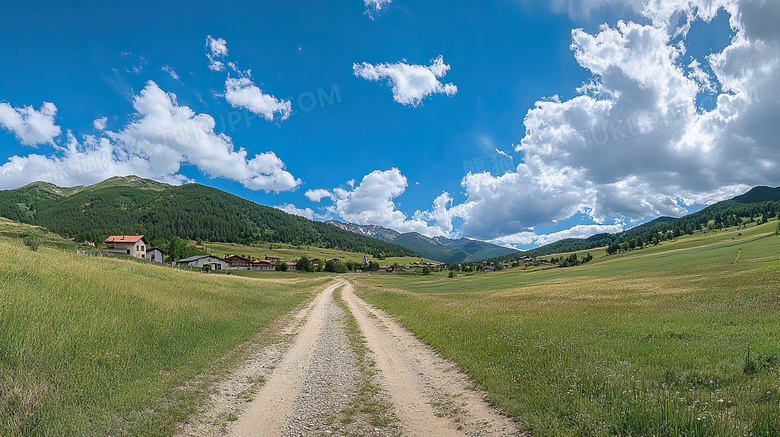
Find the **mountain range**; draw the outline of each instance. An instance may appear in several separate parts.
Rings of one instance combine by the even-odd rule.
[[[516,250],[498,246],[490,243],[466,238],[450,239],[443,237],[428,237],[415,232],[403,233],[376,225],[359,225],[352,223],[345,223],[332,220],[327,223],[357,234],[379,239],[402,246],[413,251],[426,258],[448,263],[467,263],[479,261],[489,258],[503,257],[517,252]]]
[[[308,245],[383,256],[418,256],[448,263],[468,263],[489,259],[504,260],[594,249],[635,240],[652,241],[653,237],[670,232],[676,236],[709,226],[717,228],[735,226],[743,219],[774,217],[780,210],[780,188],[757,187],[742,195],[712,205],[700,211],[680,218],[662,217],[617,234],[599,234],[583,239],[566,239],[528,251],[519,251],[468,238],[452,239],[441,237],[430,238],[415,232],[403,233],[380,226],[345,223],[333,220],[326,222],[313,221],[249,201],[217,189],[195,184],[175,186],[131,176],[112,178],[94,185],[63,188],[49,183],[37,182],[15,190],[0,191],[0,216],[23,223],[42,226],[63,236],[80,241],[100,241],[112,234],[144,234],[152,241],[176,236],[184,239],[247,244],[262,242]]]

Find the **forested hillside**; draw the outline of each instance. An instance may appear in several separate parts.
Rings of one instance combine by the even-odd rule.
[[[415,252],[394,244],[354,234],[325,223],[312,221],[248,201],[216,189],[196,184],[189,184],[176,187],[136,178],[113,178],[100,184],[90,187],[60,188],[49,184],[37,183],[16,190],[0,191],[0,216],[20,222],[43,226],[61,235],[81,241],[100,241],[112,234],[143,234],[151,240],[167,239],[174,236],[186,239],[246,244],[268,242],[308,245],[387,256],[414,256]]]
[[[698,212],[679,218],[662,217],[647,223],[617,234],[599,234],[586,239],[571,239],[559,241],[533,250],[518,253],[502,259],[517,259],[523,256],[537,256],[586,250],[607,246],[609,252],[655,244],[664,240],[668,240],[703,229],[717,230],[729,227],[739,226],[746,221],[754,221],[763,223],[779,214],[780,210],[780,188],[757,187],[743,195],[714,204]]]

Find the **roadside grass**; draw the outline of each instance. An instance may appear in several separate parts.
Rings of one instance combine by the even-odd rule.
[[[18,239],[0,238],[0,436],[47,435],[89,436],[98,435],[171,435],[177,421],[193,413],[206,394],[183,388],[202,372],[310,296],[313,288],[325,282],[316,278],[288,283],[198,274],[114,259],[76,256],[45,247],[34,253]]]
[[[780,436],[780,237],[774,236],[775,222],[745,230],[692,235],[659,246],[596,260],[583,266],[563,269],[533,270],[511,269],[486,275],[452,278],[441,277],[358,276],[358,293],[372,304],[393,314],[406,327],[457,364],[489,392],[490,401],[529,427],[536,436]]]

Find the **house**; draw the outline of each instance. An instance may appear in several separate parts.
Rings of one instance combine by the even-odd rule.
[[[309,260],[312,265],[316,267],[319,265],[319,260],[318,258],[314,258]]]
[[[325,261],[327,262],[340,263],[343,261],[337,258],[332,258],[334,259],[329,259]]]
[[[495,271],[495,269],[492,265],[490,266],[484,266],[482,269],[482,271],[486,273],[490,273]]]
[[[229,264],[221,258],[211,255],[199,255],[177,261],[177,265],[181,267],[201,268],[208,267],[214,270],[226,270],[229,268]]]
[[[270,261],[264,260],[254,260],[253,262],[252,260],[252,265],[251,269],[254,270],[272,270],[274,269],[274,265],[275,264]]]
[[[282,261],[282,258],[278,256],[274,256],[273,255],[269,256],[265,256],[265,260],[270,261],[273,263],[280,262]]]
[[[145,259],[148,244],[144,236],[123,236],[111,236],[105,240],[105,244],[110,245],[106,252],[116,254],[127,255],[136,258]]]
[[[361,267],[368,267],[370,263],[367,257],[367,255],[364,255],[363,262],[362,260]]]
[[[222,259],[228,263],[228,268],[232,270],[248,270],[252,267],[252,263],[250,259],[242,256],[236,255],[229,255]]]
[[[288,271],[295,271],[297,270],[297,266],[296,262],[286,262],[285,264],[287,265],[288,269]]]
[[[167,254],[167,253],[163,251],[158,247],[154,246],[156,247],[148,248],[146,255],[146,260],[151,261],[149,262],[163,263]]]

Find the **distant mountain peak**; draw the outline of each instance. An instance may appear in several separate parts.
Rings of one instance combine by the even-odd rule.
[[[335,220],[330,220],[325,223],[327,223],[353,233],[390,242],[401,234],[400,232],[391,229],[376,225],[360,225],[352,223],[346,223]]]
[[[375,225],[359,225],[352,223],[343,223],[332,219],[328,223],[354,233],[379,239],[396,244],[416,252],[424,258],[450,263],[463,263],[479,261],[489,258],[509,255],[517,251],[481,241],[464,238],[453,240],[443,236],[429,237],[416,232],[410,232],[402,234],[394,230]]]

